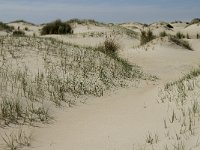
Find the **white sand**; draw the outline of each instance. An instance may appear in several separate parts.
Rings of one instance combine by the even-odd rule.
[[[195,51],[191,51],[181,48],[166,41],[154,43],[148,47],[133,48],[133,46],[139,44],[139,40],[122,38],[118,41],[121,43],[122,47],[119,54],[130,62],[138,65],[142,67],[144,71],[150,73],[159,77],[159,80],[155,82],[147,82],[141,85],[137,88],[120,89],[109,95],[99,98],[89,99],[86,104],[67,109],[57,110],[55,114],[56,121],[52,124],[48,125],[43,128],[33,128],[35,141],[30,149],[35,150],[117,150],[134,150],[140,147],[144,149],[144,145],[148,132],[155,133],[162,137],[164,129],[163,119],[167,112],[167,105],[159,105],[157,102],[159,89],[162,88],[165,83],[176,80],[200,64],[200,40],[194,39],[189,40],[190,43]],[[95,46],[102,42],[105,38],[104,37],[94,38],[90,37],[82,38],[84,37],[57,36],[50,36],[66,42],[69,42],[86,46]],[[175,27],[173,31],[168,31],[174,34],[179,31],[189,32],[195,35],[199,29],[196,24],[185,28],[186,24],[184,23],[180,24],[171,24]],[[75,29],[75,33],[100,32],[106,32],[110,30],[105,27],[97,27],[89,26],[80,27],[80,26]],[[123,24],[123,26],[136,31],[139,32],[142,28],[140,24]],[[152,28],[157,34],[164,29],[158,24]],[[153,149],[147,145],[146,149]],[[164,147],[160,147],[161,150]]]

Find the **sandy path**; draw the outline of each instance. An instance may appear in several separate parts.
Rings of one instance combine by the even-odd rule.
[[[157,104],[159,88],[163,86],[167,82],[174,80],[180,77],[191,69],[199,64],[199,57],[200,53],[198,50],[193,52],[181,49],[175,49],[159,47],[158,48],[148,52],[140,51],[142,52],[132,52],[125,54],[130,61],[143,67],[145,71],[159,75],[160,79],[155,85],[151,83],[139,88],[122,89],[108,96],[89,100],[87,105],[77,106],[73,108],[60,111],[55,115],[56,123],[45,128],[35,129],[34,136],[36,140],[36,146],[31,149],[36,150],[98,150],[132,150],[139,145],[134,143],[145,143],[145,139],[148,131],[163,135],[164,127],[163,119],[167,108],[163,105]]]
[[[43,128],[39,129],[35,132],[35,137],[40,144],[36,147],[32,149],[36,150],[64,150],[68,149],[73,150],[118,150],[122,149],[125,150],[129,150],[133,149],[133,144],[143,140],[144,142],[146,133],[152,129],[156,129],[156,133],[163,128],[163,124],[162,111],[164,114],[165,110],[159,105],[155,105],[156,101],[158,87],[155,85],[148,85],[147,87],[139,88],[138,89],[132,88],[124,90],[121,90],[115,94],[102,98],[98,98],[98,100],[91,102],[87,105],[82,106],[73,108],[66,111],[60,112],[57,117],[58,117],[57,122],[49,127],[44,129]]]

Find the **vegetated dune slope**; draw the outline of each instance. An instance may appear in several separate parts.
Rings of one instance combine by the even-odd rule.
[[[161,78],[162,81],[164,81],[168,82],[172,80],[179,79],[182,75],[186,74],[189,70],[193,69],[199,66],[200,61],[199,57],[200,53],[199,44],[200,46],[199,40],[196,39],[188,40],[191,44],[194,50],[195,51],[191,51],[181,47],[172,42],[167,38],[162,38],[160,39],[156,39],[144,46],[139,47],[134,49],[128,49],[121,52],[121,55],[126,58],[130,61],[134,63],[136,63],[140,66],[142,66],[144,70],[152,74],[154,74]]]
[[[148,149],[152,149],[152,145],[147,143],[148,136],[152,136],[153,140],[158,136],[161,145],[155,144],[159,150],[165,148],[166,144],[169,144],[168,148],[174,148],[169,145],[181,145],[175,141],[166,141],[163,135],[167,134],[164,127],[164,120],[168,113],[168,104],[159,105],[157,101],[160,90],[164,84],[170,81],[176,80],[180,78],[190,70],[199,66],[200,62],[200,49],[198,49],[199,41],[194,40],[190,42],[196,44],[195,51],[190,51],[182,48],[168,41],[155,43],[146,48],[142,47],[133,49],[133,47],[120,52],[121,56],[128,59],[130,62],[135,63],[143,67],[146,72],[157,75],[160,79],[157,83],[143,86],[137,89],[133,88],[122,90],[108,97],[104,97],[93,102],[88,103],[88,105],[82,106],[59,114],[58,121],[59,123],[47,129],[40,129],[36,135],[37,138],[41,140],[43,144],[37,146],[36,150],[49,149],[57,149],[64,150],[66,147],[72,150],[82,149],[83,150],[90,150],[94,149],[96,150],[105,149],[120,150],[141,149],[139,148]],[[168,130],[173,133],[175,127]],[[193,144],[189,144],[188,148]]]
[[[164,89],[164,85],[169,82],[177,80],[194,68],[198,68],[200,63],[200,44],[199,39],[188,39],[194,51],[187,50],[168,40],[168,38],[156,39],[144,46],[139,46],[139,40],[126,34],[120,38],[120,34],[111,30],[106,27],[101,28],[91,27],[91,33],[87,27],[77,27],[77,33],[70,38],[70,36],[59,36],[51,35],[46,37],[52,37],[67,42],[71,42],[81,46],[96,46],[104,40],[109,32],[113,35],[117,34],[119,41],[124,45],[119,52],[120,57],[127,59],[131,64],[137,64],[143,68],[144,71],[160,78],[155,82],[147,81],[137,82],[137,87],[132,87],[119,89],[109,94],[99,98],[90,98],[83,104],[79,104],[68,109],[64,107],[62,110],[58,109],[54,109],[55,122],[43,128],[37,128],[31,127],[34,139],[31,147],[27,148],[33,150],[64,150],[68,149],[73,150],[133,150],[138,150],[142,149],[149,150],[154,149],[158,150],[175,149],[188,149],[192,147],[198,149],[199,144],[198,140],[198,136],[192,136],[191,133],[196,126],[192,124],[190,130],[190,118],[186,118],[185,132],[180,135],[181,126],[185,119],[181,114],[181,108],[186,108],[194,106],[189,104],[181,105],[177,109],[176,98],[182,96],[177,92],[180,87],[183,96],[186,92],[188,96],[184,97],[184,102],[189,97],[193,98],[194,93],[196,93],[196,99],[199,100],[199,87],[196,86],[199,80],[197,76],[191,76],[180,81],[181,83],[170,84],[169,88]],[[174,35],[179,31],[184,30],[187,24],[183,23],[173,23],[174,29],[168,32]],[[119,25],[138,33],[142,28],[140,24],[133,24],[134,27],[130,24]],[[162,31],[162,28],[156,26],[155,33]],[[191,92],[186,88],[190,87],[195,90]],[[185,90],[182,90],[182,82],[184,82]],[[194,110],[192,116],[198,115]],[[195,80],[195,84],[188,85],[188,82],[192,84]],[[88,42],[91,38],[95,41]],[[190,113],[186,110],[186,116]],[[152,24],[152,29],[154,32],[154,27]],[[101,34],[98,32],[106,32]],[[195,124],[197,124],[198,117]]]

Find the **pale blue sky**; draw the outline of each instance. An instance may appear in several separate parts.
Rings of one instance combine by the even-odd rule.
[[[94,19],[99,21],[108,22],[129,22],[134,21],[139,22],[150,23],[156,21],[171,21],[178,20],[189,21],[193,18],[197,18],[200,17],[200,0],[0,0],[0,21],[7,22],[19,19],[23,19],[35,23],[42,23],[54,20],[59,18],[63,20],[67,20],[72,18],[89,19]]]

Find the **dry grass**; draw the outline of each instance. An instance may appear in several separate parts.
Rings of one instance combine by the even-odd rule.
[[[170,42],[171,41],[176,44],[184,48],[189,50],[193,50],[190,44],[188,44],[190,43],[186,41],[178,38],[174,36],[170,36],[169,40],[170,38]]]
[[[49,115],[50,111],[46,104],[51,103],[55,104],[57,106],[62,106],[67,104],[70,107],[80,101],[84,96],[103,96],[108,91],[114,88],[128,86],[137,83],[137,80],[150,79],[155,79],[155,77],[149,76],[143,73],[138,66],[130,64],[116,55],[111,55],[96,49],[80,47],[64,43],[51,39],[24,37],[1,37],[1,53],[0,57],[3,61],[0,65],[0,82],[1,80],[0,89],[1,92],[0,97],[0,103],[1,107],[0,112],[0,121],[2,125],[7,125],[11,123],[19,124],[39,122],[45,123],[52,119],[51,115]],[[35,61],[34,57],[36,57],[41,60],[37,64],[30,67],[30,63],[26,61]],[[105,49],[113,51],[112,46],[109,42],[105,44]]]

